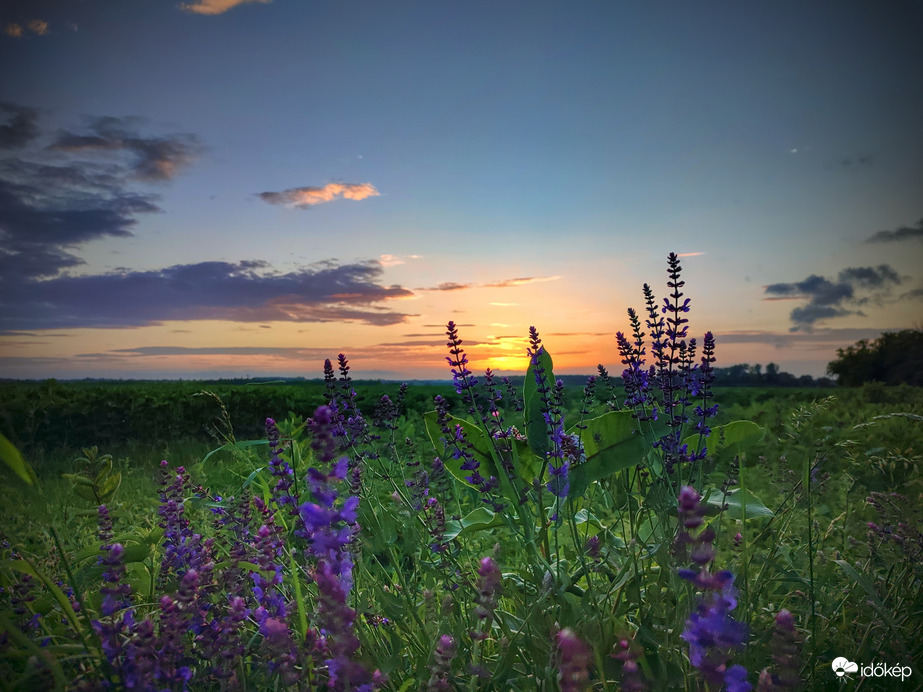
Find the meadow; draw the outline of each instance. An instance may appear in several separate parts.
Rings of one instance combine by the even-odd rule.
[[[670,256],[666,299],[644,286],[642,311],[629,310],[632,332],[614,338],[613,376],[603,369],[580,385],[553,376],[553,345],[531,330],[526,377],[511,379],[474,371],[454,323],[446,325],[449,385],[357,381],[344,354],[325,363],[322,381],[257,383],[0,383],[4,470],[0,516],[0,685],[3,689],[272,690],[728,690],[920,690],[923,655],[923,388],[872,384],[854,388],[715,388],[714,365],[721,351],[711,334],[690,338],[678,258]]]

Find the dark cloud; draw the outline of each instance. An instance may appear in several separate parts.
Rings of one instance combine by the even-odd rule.
[[[832,328],[818,328],[809,332],[803,331],[782,333],[763,331],[741,331],[716,333],[716,339],[719,345],[724,344],[759,344],[770,345],[777,348],[789,348],[795,346],[827,350],[863,339],[876,337],[880,335],[882,329]]]
[[[250,263],[207,262],[169,267],[158,271],[124,271],[92,276],[62,276],[41,281],[31,280],[4,283],[0,292],[0,333],[23,330],[93,327],[134,327],[156,324],[169,320],[227,320],[241,322],[291,321],[302,322],[352,321],[376,325],[400,323],[409,316],[375,305],[379,301],[413,296],[410,291],[398,286],[385,287],[376,282],[383,271],[378,262],[361,263],[277,273],[260,272]]]
[[[892,230],[885,230],[879,231],[864,241],[866,243],[886,243],[917,239],[923,239],[923,219],[920,219],[915,226],[905,226]]]
[[[52,276],[83,263],[72,251],[76,246],[97,238],[130,236],[138,215],[159,211],[154,196],[130,191],[120,185],[117,177],[110,169],[86,166],[38,164],[16,158],[0,160],[0,278],[7,280]]]
[[[891,266],[883,264],[876,267],[853,267],[842,270],[835,281],[821,276],[812,274],[802,281],[793,283],[777,283],[766,286],[764,290],[769,299],[806,299],[807,304],[793,309],[790,318],[793,324],[792,331],[812,329],[816,322],[853,315],[864,315],[857,308],[870,302],[881,304],[892,301],[891,290],[902,283],[902,279]],[[871,295],[860,295],[863,291],[872,291]]]
[[[901,279],[895,270],[888,265],[880,265],[876,268],[868,267],[852,268],[848,268],[841,271],[838,277],[840,282],[870,288],[881,288],[893,284],[901,284]]]
[[[84,263],[75,253],[79,246],[93,240],[130,236],[141,215],[159,212],[156,195],[135,189],[138,182],[163,181],[171,179],[181,167],[189,164],[202,148],[192,135],[173,135],[166,137],[143,136],[138,132],[145,122],[142,118],[97,118],[90,122],[88,133],[59,132],[49,146],[40,145],[36,109],[4,103],[0,108],[13,116],[8,124],[0,128],[0,141],[8,148],[28,146],[15,155],[0,160],[0,285],[53,276]]]
[[[75,154],[79,153],[126,152],[131,156],[130,170],[132,178],[144,181],[164,181],[173,179],[180,170],[193,162],[204,149],[194,134],[174,134],[163,137],[146,137],[138,134],[137,128],[145,123],[141,118],[131,118],[101,117],[93,120],[88,128],[89,134],[78,134],[67,131],[60,131],[49,149]]]
[[[38,124],[38,113],[37,109],[20,106],[10,103],[0,103],[0,120],[6,120],[5,124],[0,125],[0,149],[8,149],[21,148],[39,136]]]

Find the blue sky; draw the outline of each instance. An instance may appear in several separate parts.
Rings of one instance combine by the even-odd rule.
[[[619,371],[613,333],[626,328],[625,307],[640,306],[643,281],[663,295],[667,252],[683,252],[693,334],[717,333],[719,364],[776,362],[791,372],[820,375],[837,348],[888,329],[920,327],[923,254],[923,58],[919,50],[923,3],[479,2],[191,2],[6,2],[0,21],[0,377],[318,375],[323,358],[346,352],[359,376],[430,377],[445,373],[443,324],[458,321],[476,369],[522,370],[528,325],[537,325],[561,372],[592,373],[599,362]]]

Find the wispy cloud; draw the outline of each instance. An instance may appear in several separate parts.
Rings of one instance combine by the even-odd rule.
[[[490,305],[500,307],[511,307],[518,306],[520,303],[510,302],[491,302]]]
[[[378,191],[371,183],[329,183],[321,187],[310,186],[293,188],[278,192],[266,192],[258,193],[258,196],[266,202],[272,204],[280,204],[300,208],[306,208],[338,199],[360,200],[380,195]]]
[[[21,330],[52,329],[86,327],[105,328],[146,326],[166,321],[225,320],[241,322],[319,322],[342,321],[381,325],[401,323],[410,315],[389,310],[376,303],[413,294],[401,286],[385,286],[378,283],[383,270],[376,261],[339,265],[329,263],[286,273],[273,273],[264,262],[249,261],[240,263],[212,262],[173,266],[155,271],[124,271],[92,276],[64,276],[38,281],[0,282],[0,333]]]
[[[561,279],[562,277],[558,275],[553,276],[543,277],[523,277],[504,280],[498,282],[483,284],[484,287],[494,288],[505,287],[511,287],[525,285],[535,283],[553,281]]]
[[[706,254],[705,252],[690,252],[686,253],[678,253],[677,256],[680,257],[689,257],[698,256]]]
[[[920,219],[915,226],[905,226],[899,227],[893,230],[881,230],[871,236],[864,241],[866,243],[889,243],[916,239],[917,240],[923,239],[923,219]]]
[[[192,13],[204,15],[218,15],[228,11],[240,5],[251,3],[269,4],[272,0],[198,0],[193,3],[182,3],[179,7],[183,10]]]
[[[769,299],[776,298],[801,299],[807,301],[805,305],[794,308],[791,313],[792,331],[811,330],[817,322],[854,315],[865,315],[858,308],[867,304],[893,302],[892,289],[904,281],[890,265],[883,264],[876,267],[855,267],[842,270],[835,280],[812,274],[800,282],[771,284],[763,288]]]
[[[467,289],[472,287],[472,284],[465,284],[453,282],[443,282],[434,287],[423,287],[415,289],[421,291],[454,291]]]

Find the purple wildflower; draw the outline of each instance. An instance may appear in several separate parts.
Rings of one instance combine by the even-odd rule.
[[[257,532],[254,542],[255,560],[261,571],[250,573],[254,584],[253,593],[264,617],[273,617],[286,618],[286,604],[282,590],[283,576],[283,566],[280,559],[283,551],[283,529],[276,524],[274,516],[275,512],[265,505],[260,498],[254,498],[254,502],[262,517],[262,523]]]
[[[621,676],[621,689],[625,692],[643,692],[649,688],[637,660],[640,658],[641,652],[633,639],[623,638],[615,645],[616,651],[609,655],[623,662]]]
[[[272,476],[278,480],[272,490],[272,495],[274,500],[280,508],[290,504],[290,513],[295,513],[296,499],[293,495],[292,491],[294,483],[294,473],[287,461],[283,458],[280,443],[280,433],[275,420],[271,418],[266,418],[265,425],[270,451],[270,461],[269,466]]]
[[[495,560],[490,556],[482,558],[478,572],[479,578],[477,582],[477,606],[475,611],[478,617],[483,620],[491,616],[498,605],[502,587],[502,576],[499,568]]]
[[[558,676],[561,692],[581,692],[587,690],[589,685],[589,671],[593,657],[591,648],[585,643],[569,628],[563,628],[556,636],[556,647],[559,658]]]
[[[757,688],[757,692],[766,692],[798,689],[801,685],[800,671],[803,663],[800,653],[802,646],[802,640],[796,629],[793,616],[787,609],[783,609],[776,616],[774,629],[770,644],[775,669],[771,672],[765,668],[761,673]]]
[[[715,686],[725,685],[734,692],[746,692],[752,688],[746,680],[746,670],[740,665],[728,666],[732,651],[745,645],[748,634],[746,625],[733,619],[731,612],[737,605],[733,574],[729,571],[709,572],[709,566],[715,556],[713,547],[714,533],[709,526],[694,536],[691,532],[702,527],[705,510],[696,491],[685,485],[678,495],[678,513],[682,525],[676,542],[684,552],[687,545],[693,546],[690,556],[696,567],[678,569],[679,576],[691,582],[704,592],[688,619],[681,637],[688,642],[690,663],[699,670],[708,685]]]
[[[263,648],[268,658],[270,672],[278,675],[283,685],[291,687],[296,684],[300,676],[297,669],[298,655],[297,647],[287,624],[283,618],[264,616],[260,620],[259,630],[263,638]],[[256,617],[260,618],[259,612]]]
[[[307,478],[311,499],[298,507],[304,533],[309,543],[308,554],[317,560],[314,577],[318,587],[321,631],[326,643],[329,686],[334,689],[352,689],[357,686],[371,685],[372,675],[354,659],[360,644],[353,631],[356,613],[348,604],[352,583],[353,564],[349,549],[353,529],[357,527],[356,516],[359,500],[356,496],[348,497],[339,507],[336,485],[345,480],[347,471],[347,457],[333,461],[336,453],[331,432],[333,413],[328,406],[321,406],[315,412],[310,424],[314,439],[312,443],[318,465],[333,464],[329,472],[316,468],[309,469]]]
[[[439,639],[433,657],[433,662],[430,667],[431,675],[427,683],[426,692],[448,692],[452,689],[451,684],[451,664],[457,652],[458,646],[457,641],[449,635],[442,635]]]
[[[458,337],[457,325],[452,321],[448,321],[446,328],[447,343],[450,355],[446,359],[451,369],[456,393],[463,395],[465,402],[469,407],[468,413],[478,416],[485,420],[478,404],[476,386],[478,381],[467,367],[468,359],[461,345],[463,341]]]
[[[99,619],[92,622],[93,627],[100,639],[102,650],[113,669],[121,675],[125,662],[125,637],[134,622],[134,616],[130,606],[130,585],[125,582],[125,568],[123,562],[124,547],[118,543],[110,543],[113,536],[112,523],[108,508],[101,504],[98,509],[99,537],[102,542],[99,564],[105,566],[102,576],[104,584],[100,589],[102,600]]]
[[[159,525],[164,531],[163,542],[164,550],[159,577],[162,586],[171,575],[181,577],[188,567],[191,561],[190,543],[193,537],[189,521],[184,515],[184,491],[189,479],[183,466],[178,467],[174,473],[170,472],[166,461],[161,461],[162,475],[159,514],[161,518]]]

